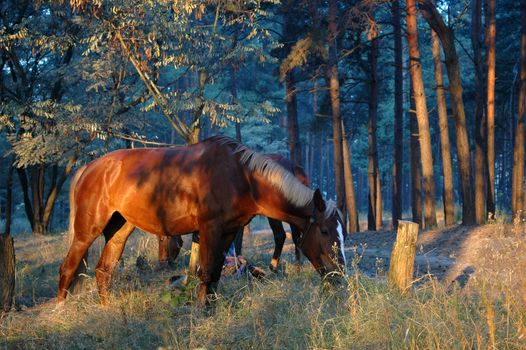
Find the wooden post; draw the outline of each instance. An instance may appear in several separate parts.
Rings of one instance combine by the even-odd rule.
[[[419,225],[412,222],[399,220],[398,225],[397,237],[392,250],[390,262],[390,266],[388,276],[389,284],[399,289],[402,293],[406,293],[411,286],[413,280],[414,264],[416,252],[416,245],[418,234]]]
[[[11,236],[7,234],[0,234],[0,313],[9,311],[12,305],[15,285],[15,254],[13,240]]]

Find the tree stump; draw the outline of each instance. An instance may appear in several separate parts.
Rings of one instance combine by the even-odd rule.
[[[15,254],[13,240],[11,236],[9,235],[0,234],[0,310],[3,312],[8,312],[11,308],[13,301],[15,282]]]
[[[416,244],[418,235],[419,225],[412,222],[399,220],[398,226],[397,237],[392,250],[390,262],[390,266],[388,276],[389,284],[400,290],[402,293],[406,293],[411,286],[413,280],[414,264],[416,253]]]

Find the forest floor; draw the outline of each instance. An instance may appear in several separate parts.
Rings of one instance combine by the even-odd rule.
[[[86,291],[58,306],[54,301],[58,277],[58,268],[67,250],[68,240],[66,235],[39,237],[15,236],[17,263],[16,310],[0,319],[0,347],[29,349],[142,348],[177,349],[202,348],[214,349],[327,348],[353,349],[452,348],[499,348],[526,349],[526,309],[524,305],[524,287],[526,283],[526,223],[512,225],[496,224],[474,227],[458,227],[421,232],[417,243],[416,282],[411,294],[403,296],[388,286],[385,277],[389,264],[389,257],[396,233],[389,231],[352,233],[346,243],[349,276],[341,288],[325,289],[308,262],[304,261],[300,269],[293,263],[293,244],[288,239],[284,250],[281,273],[269,273],[264,280],[224,278],[220,285],[218,299],[211,308],[200,310],[193,305],[193,289],[173,290],[168,282],[171,275],[183,273],[188,256],[183,255],[172,270],[158,270],[156,260],[156,238],[139,232],[132,235],[114,279],[112,300],[109,306],[99,306],[92,270],[102,249],[102,240],[97,241],[91,249],[89,262],[90,270]],[[251,264],[266,269],[274,246],[270,230],[262,230],[244,237],[245,255]],[[144,257],[148,263],[138,268],[136,262],[139,256]]]

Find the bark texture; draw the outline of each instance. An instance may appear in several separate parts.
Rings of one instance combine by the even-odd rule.
[[[389,284],[397,289],[402,293],[407,293],[412,285],[413,280],[415,256],[416,256],[416,244],[418,236],[419,225],[415,223],[407,221],[399,221],[396,240],[391,254],[389,271],[388,276]]]
[[[495,48],[496,26],[496,19],[495,15],[496,7],[496,0],[486,0],[486,47],[487,51],[486,55],[487,63],[487,81],[486,110],[487,116],[486,120],[487,136],[487,160],[486,158],[487,168],[486,205],[488,218],[495,216],[495,131],[495,91],[496,69],[496,53]]]
[[[344,173],[343,175],[343,158],[341,117],[340,96],[340,89],[338,67],[338,56],[337,39],[338,31],[337,27],[338,15],[337,0],[329,0],[328,27],[329,33],[328,37],[329,59],[326,75],[326,79],[329,87],[329,92],[332,115],[333,138],[334,156],[334,164],[335,184],[337,203],[338,208],[343,211],[345,204]]]
[[[13,301],[15,282],[15,251],[12,237],[7,234],[0,234],[0,312],[8,312],[11,308]]]
[[[395,91],[394,116],[394,151],[392,191],[392,226],[396,229],[402,214],[402,187],[403,165],[403,71],[402,48],[402,34],[400,8],[399,1],[395,0],[392,3],[392,15],[394,31],[394,42],[395,82],[394,87]]]
[[[421,172],[420,147],[418,137],[418,124],[416,119],[412,85],[409,91],[411,91],[410,104],[410,125],[411,169],[411,197],[412,221],[422,226],[422,203],[421,180]]]
[[[419,133],[420,148],[422,165],[422,173],[424,185],[424,208],[425,228],[429,229],[436,226],[435,196],[433,163],[430,130],[429,125],[428,114],[420,61],[420,53],[418,41],[416,10],[416,4],[415,0],[406,0],[407,12],[407,36],[410,58],[410,72],[413,89]]]
[[[447,27],[432,1],[430,0],[418,0],[422,15],[429,25],[437,34],[441,42],[444,53],[446,68],[449,80],[449,88],[451,99],[452,116],[455,124],[457,151],[459,166],[461,183],[462,205],[462,222],[466,225],[470,225],[475,223],[475,218],[474,199],[471,172],[471,159],[468,134],[467,130],[463,98],[463,91],[461,79],[459,61],[454,42],[454,36],[451,28]]]
[[[378,160],[377,143],[378,86],[377,65],[379,45],[377,29],[373,26],[370,30],[369,37],[371,44],[369,57],[370,69],[369,75],[370,92],[368,110],[369,117],[368,132],[368,145],[369,149],[368,154],[369,194],[368,217],[368,230],[379,230],[382,226],[382,201],[380,177]]]
[[[432,44],[432,49],[434,65],[434,72],[436,87],[436,94],[440,133],[443,177],[443,194],[444,216],[445,226],[448,227],[454,225],[454,205],[453,182],[453,176],[451,155],[450,146],[448,121],[444,82],[443,80],[442,65],[440,53],[440,43],[436,33],[433,30],[431,34]]]
[[[475,122],[474,127],[475,149],[475,215],[477,224],[484,224],[486,215],[485,206],[485,182],[484,178],[485,168],[485,130],[484,109],[484,77],[482,54],[482,0],[472,0],[472,16],[471,39],[475,71]]]
[[[344,176],[345,184],[346,200],[349,219],[348,232],[359,232],[359,223],[358,210],[356,204],[356,200],[355,196],[353,175],[352,173],[350,151],[343,121],[342,122],[342,128],[343,132],[342,137],[343,154],[344,168]]]

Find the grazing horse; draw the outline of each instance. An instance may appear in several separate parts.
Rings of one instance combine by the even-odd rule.
[[[159,236],[159,262],[161,267],[165,267],[169,264],[175,261],[183,244],[182,239],[178,236]],[[275,245],[271,261],[269,265],[269,269],[274,272],[278,272],[278,266],[286,238],[286,233],[281,221],[271,218],[267,218],[273,234]],[[306,186],[309,186],[309,182],[304,170],[301,166],[295,165],[288,159],[278,154],[264,154],[280,165],[286,170],[290,172],[301,182]],[[301,259],[301,252],[299,247],[300,231],[295,225],[291,225],[291,233],[295,248],[296,263],[300,263]],[[243,234],[243,229],[238,234]],[[236,248],[236,253],[238,253]]]
[[[92,161],[73,177],[70,193],[70,229],[73,237],[70,249],[61,266],[57,300],[63,301],[84,255],[98,236],[103,232],[107,241],[95,271],[101,303],[107,303],[108,289],[114,269],[121,256],[128,237],[135,227],[153,234],[174,236],[198,231],[200,235],[200,282],[197,303],[204,306],[209,294],[213,294],[220,277],[225,254],[237,231],[245,225],[256,215],[262,215],[293,224],[302,229],[300,249],[322,276],[335,271],[341,271],[340,266],[345,264],[343,227],[334,203],[325,203],[319,190],[313,191],[304,185],[276,162],[249,149],[235,140],[220,135],[190,146],[175,148],[154,148],[118,150]]]
[[[276,272],[278,271],[278,266],[284,244],[285,243],[286,235],[282,222],[276,219],[268,218],[269,224],[273,233],[275,246],[271,262],[269,266],[270,270]],[[309,181],[302,167],[294,164],[288,159],[280,155],[274,154],[268,154],[267,156],[279,164],[285,169],[290,172],[302,183],[306,186],[309,186]],[[301,234],[299,229],[294,225],[290,225],[291,233],[295,248],[296,263],[300,263],[301,259],[301,252],[299,247]]]

